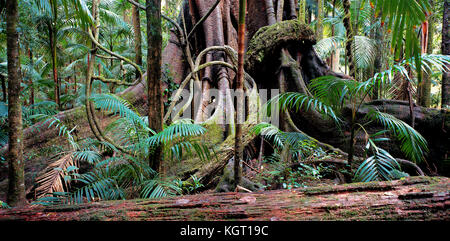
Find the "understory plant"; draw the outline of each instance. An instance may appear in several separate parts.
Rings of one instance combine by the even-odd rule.
[[[309,178],[318,179],[322,178],[322,173],[327,169],[321,165],[313,166],[305,163],[311,160],[320,160],[324,158],[329,158],[332,156],[327,153],[313,140],[308,136],[302,133],[296,132],[286,132],[282,131],[277,127],[268,123],[263,122],[254,126],[251,130],[253,134],[262,136],[264,141],[274,150],[271,155],[263,157],[263,162],[267,164],[262,173],[262,177],[268,185],[280,183],[282,187],[288,189],[306,186],[299,180],[303,178]],[[290,168],[294,163],[298,168]]]
[[[117,117],[105,130],[107,134],[113,138],[115,144],[88,138],[82,141],[76,142],[71,134],[73,130],[69,130],[62,122],[55,117],[42,116],[50,127],[55,125],[59,131],[60,135],[65,135],[72,148],[62,159],[71,160],[67,165],[55,165],[60,168],[51,168],[37,179],[38,187],[48,183],[46,190],[35,204],[48,204],[77,203],[101,200],[112,200],[134,198],[158,198],[172,195],[176,195],[194,191],[201,187],[197,177],[191,185],[186,184],[178,185],[176,181],[163,177],[151,168],[148,162],[148,155],[152,155],[151,146],[163,145],[165,158],[179,160],[188,156],[195,155],[203,159],[211,157],[210,149],[198,137],[206,133],[205,128],[186,119],[177,121],[165,127],[163,131],[156,133],[148,127],[147,117],[141,117],[131,104],[125,100],[113,94],[98,94],[90,97],[96,107]],[[78,164],[82,160],[93,166],[92,170],[82,174],[78,174]],[[56,190],[48,187],[55,183],[61,183],[60,188]],[[121,145],[124,151],[117,150],[116,145]],[[71,183],[77,187],[70,188]]]
[[[400,149],[407,158],[415,163],[419,163],[425,160],[425,156],[428,151],[427,142],[423,136],[408,124],[387,113],[365,104],[368,96],[372,93],[374,88],[389,84],[397,73],[403,76],[409,81],[414,82],[404,65],[412,66],[413,59],[397,65],[386,71],[377,74],[363,83],[352,79],[343,79],[333,76],[324,76],[311,80],[308,86],[311,94],[291,92],[283,93],[271,99],[267,104],[267,110],[270,114],[271,105],[278,105],[281,111],[315,111],[322,114],[324,118],[329,118],[335,121],[337,127],[341,128],[344,123],[342,119],[344,107],[349,109],[351,114],[349,120],[350,137],[348,143],[348,163],[350,167],[353,162],[355,143],[355,138],[361,132],[365,135],[366,158],[354,174],[354,181],[392,180],[400,170],[400,166],[395,158],[390,155],[387,151],[377,146],[379,142],[389,141],[388,134],[397,139]],[[429,71],[433,65],[443,70],[450,59],[446,56],[430,55],[423,55],[421,60],[424,64],[422,65],[423,71]],[[367,130],[369,126],[375,123],[381,124],[385,129],[376,133],[371,133]],[[362,108],[367,108],[366,112],[361,112]]]

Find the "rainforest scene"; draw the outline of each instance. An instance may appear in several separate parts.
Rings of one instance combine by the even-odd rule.
[[[0,0],[0,221],[442,221],[450,221],[450,59],[450,0]],[[176,230],[178,235],[201,235],[211,238],[214,230],[186,226]],[[271,229],[250,225],[248,229],[225,229],[224,233],[264,235]]]

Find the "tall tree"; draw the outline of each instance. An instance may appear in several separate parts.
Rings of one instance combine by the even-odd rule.
[[[444,5],[443,11],[442,32],[442,54],[445,55],[450,55],[450,31],[449,27],[450,21],[449,23],[450,13],[450,5],[449,0],[445,0]],[[443,73],[442,82],[442,107],[449,106],[450,106],[450,72],[445,72]],[[450,66],[446,66],[449,67],[450,69]]]
[[[316,37],[318,41],[322,39],[323,37],[323,23],[324,13],[323,15],[324,9],[324,0],[317,0],[317,7],[316,28]]]
[[[52,65],[54,85],[54,89],[55,101],[58,106],[58,107],[61,111],[60,92],[60,82],[58,76],[58,71],[57,67],[58,63],[57,54],[57,36],[58,28],[57,30],[58,12],[58,4],[56,0],[51,0],[49,1],[51,8],[52,12],[52,16],[51,20],[48,24],[49,38],[49,42],[51,51]]]
[[[8,118],[9,132],[8,157],[9,173],[8,177],[9,181],[8,190],[7,201],[10,205],[15,206],[24,205],[26,201],[25,196],[24,171],[23,146],[22,113],[20,99],[21,85],[21,80],[19,56],[19,39],[17,30],[18,20],[18,4],[17,0],[6,0],[7,40],[8,80]]]
[[[422,53],[433,54],[433,46],[435,18],[435,14],[428,15],[428,20],[422,26]],[[425,107],[429,107],[431,104],[431,78],[430,73],[425,73],[423,77],[423,81],[419,86],[418,91],[419,95],[418,104]],[[433,12],[434,8],[434,0],[430,0],[430,4]]]
[[[299,3],[299,11],[298,18],[301,23],[306,23],[306,0],[300,0]]]
[[[162,55],[162,41],[161,18],[161,0],[146,0],[147,31],[147,41],[148,45],[147,60],[147,68],[148,98],[148,117],[149,127],[156,132],[162,131],[163,127],[163,111],[161,73]],[[155,170],[159,172],[161,170],[162,152],[162,147],[160,146],[153,150],[149,158],[150,166]]]
[[[135,59],[135,63],[140,66],[142,66],[142,60],[141,41],[142,43],[141,33],[140,29],[141,29],[140,23],[140,19],[139,8],[133,4],[132,9],[132,19],[134,35],[134,39]],[[137,75],[140,73],[136,73]]]
[[[346,31],[347,38],[345,47],[348,66],[350,76],[355,77],[355,71],[356,71],[354,63],[353,58],[352,44],[354,40],[354,33],[352,29],[351,19],[350,4],[350,0],[343,0],[344,13],[344,17],[343,21]]]
[[[245,21],[247,4],[246,0],[239,0],[239,12],[238,35],[238,69],[236,87],[237,94],[236,113],[235,137],[234,170],[235,188],[240,182],[241,178],[240,167],[240,163],[243,158],[242,129],[244,113],[243,106],[244,108],[244,94],[243,90],[244,76],[244,66],[245,44],[245,36],[246,28]]]

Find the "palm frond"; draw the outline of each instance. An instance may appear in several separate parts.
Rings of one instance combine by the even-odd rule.
[[[185,119],[183,120],[179,120],[173,123],[162,131],[152,136],[149,140],[151,146],[153,145],[168,144],[176,139],[187,137],[194,137],[202,135],[206,133],[206,128],[200,125],[192,123],[192,120]]]
[[[386,113],[380,112],[374,109],[370,109],[366,117],[371,120],[375,120],[382,124],[385,128],[389,129],[393,134],[400,142],[400,148],[403,153],[412,161],[418,163],[425,160],[425,156],[428,150],[427,142],[423,136],[413,128],[406,123],[398,119],[391,115]]]
[[[79,151],[74,151],[73,154],[73,158],[79,161],[85,161],[92,164],[97,162],[101,160],[101,156],[97,151],[89,150],[83,150]]]
[[[336,51],[336,49],[341,48],[341,45],[344,39],[342,37],[336,36],[331,36],[333,37],[325,38],[321,39],[315,46],[314,44],[314,48],[317,54],[321,59],[325,59],[329,57],[332,53]]]
[[[400,169],[400,166],[396,160],[386,151],[380,148],[377,148],[374,155],[365,160],[359,167],[355,173],[355,178],[354,176],[355,181],[362,182],[378,181],[387,180],[391,180],[395,178],[392,174],[394,170]]]
[[[79,178],[75,180],[82,182],[86,185],[78,189],[69,195],[66,199],[68,203],[83,203],[86,198],[87,202],[93,201],[97,199],[102,200],[115,200],[120,199],[125,197],[124,192],[118,185],[116,180],[112,176],[106,175],[100,171],[95,171],[84,174]]]
[[[125,118],[131,123],[139,124],[143,127],[147,126],[138,113],[130,103],[126,100],[113,94],[95,94],[90,97],[91,101],[95,104],[96,108],[99,108],[104,111],[111,112],[114,114],[119,114],[120,117]]]
[[[376,45],[375,41],[365,36],[354,36],[355,40],[353,42],[352,46],[354,53],[355,61],[357,68],[365,69],[373,65],[376,55]]]
[[[300,93],[294,92],[287,92],[282,94],[281,94],[274,97],[266,103],[266,111],[270,114],[273,104],[278,105],[282,111],[287,110],[291,110],[298,111],[302,110],[307,111],[311,109],[315,110],[331,118],[336,122],[340,122],[339,118],[335,113],[332,107],[320,100],[320,98],[311,97]]]
[[[142,185],[141,193],[140,194],[142,198],[152,199],[165,197],[170,196],[174,196],[174,195],[182,193],[182,190],[178,186],[171,182],[168,182],[162,181],[158,179],[152,179],[144,182]]]
[[[70,153],[57,160],[53,162],[45,169],[43,173],[39,175],[36,179],[36,183],[37,187],[35,189],[36,197],[40,198],[46,195],[56,192],[65,192],[71,184],[65,180],[65,171],[68,167],[72,166],[76,166],[78,165],[77,161],[73,157],[71,153]]]
[[[0,200],[0,209],[9,209],[10,207],[7,203]]]
[[[65,136],[74,150],[78,150],[79,146],[76,142],[74,138],[71,133],[74,131],[75,127],[74,128],[69,130],[69,129],[66,125],[65,126],[61,120],[54,116],[50,116],[43,114],[36,114],[31,116],[30,115],[30,119],[37,119],[35,120],[40,121],[43,123],[39,126],[46,126],[46,124],[48,129],[54,125],[55,125],[55,127],[58,131],[58,135],[61,136]]]

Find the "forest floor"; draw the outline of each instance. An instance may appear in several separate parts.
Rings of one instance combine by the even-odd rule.
[[[400,180],[385,182],[358,183],[339,185],[333,185],[285,190],[287,189],[249,193],[215,193],[209,192],[192,195],[179,196],[155,200],[148,199],[94,202],[80,205],[49,206],[31,205],[22,208],[16,208],[0,211],[0,220],[41,221],[129,221],[186,220],[190,221],[241,220],[281,221],[286,220],[441,220],[450,221],[450,178],[442,177],[411,177]]]

